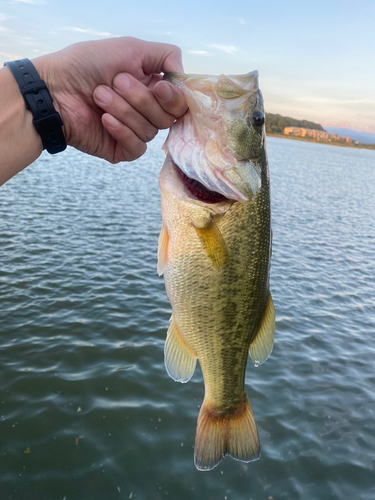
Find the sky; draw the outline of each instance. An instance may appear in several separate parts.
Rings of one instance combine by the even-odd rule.
[[[313,0],[225,0],[172,0],[31,0],[0,0],[0,66],[6,61],[26,57],[32,58],[46,53],[53,52],[79,41],[121,36],[133,36],[146,40],[177,44],[182,49],[185,73],[242,74],[257,69],[260,75],[260,86],[264,95],[266,111],[316,122],[326,126],[342,126],[375,133],[375,0]]]

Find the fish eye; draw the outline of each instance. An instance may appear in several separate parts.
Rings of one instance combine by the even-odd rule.
[[[258,127],[262,127],[263,126],[265,121],[265,117],[263,113],[260,111],[255,111],[252,116],[251,119],[251,123],[256,126]]]

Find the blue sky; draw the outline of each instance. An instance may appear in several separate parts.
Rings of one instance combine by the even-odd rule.
[[[338,1],[334,0],[257,0],[207,1],[121,0],[109,1],[65,0],[0,0],[0,64],[7,60],[23,57],[33,57],[57,50],[78,41],[124,35],[129,35],[148,40],[178,44],[182,48],[185,72],[241,74],[258,68],[267,111],[318,122],[324,125],[337,125],[375,132],[375,0]]]

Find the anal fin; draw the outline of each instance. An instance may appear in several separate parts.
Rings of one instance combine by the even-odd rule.
[[[175,322],[173,315],[172,314],[170,327],[169,327],[165,344],[164,352],[165,356],[165,364],[166,370],[170,377],[176,381],[184,383],[188,382],[194,373],[196,365],[196,361],[197,357],[193,351],[189,347],[184,340]]]
[[[255,366],[258,366],[268,358],[272,351],[274,341],[275,329],[275,311],[271,295],[269,292],[266,308],[259,328],[249,347],[249,354]]]

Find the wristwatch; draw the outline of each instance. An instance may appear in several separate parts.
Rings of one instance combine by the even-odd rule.
[[[33,123],[42,140],[43,146],[50,154],[55,154],[64,151],[67,146],[65,138],[62,129],[63,123],[59,113],[54,109],[53,100],[48,90],[45,82],[41,80],[34,66],[28,58],[23,59],[4,63],[10,70],[18,84],[26,104],[26,108],[31,111],[33,118]]]

